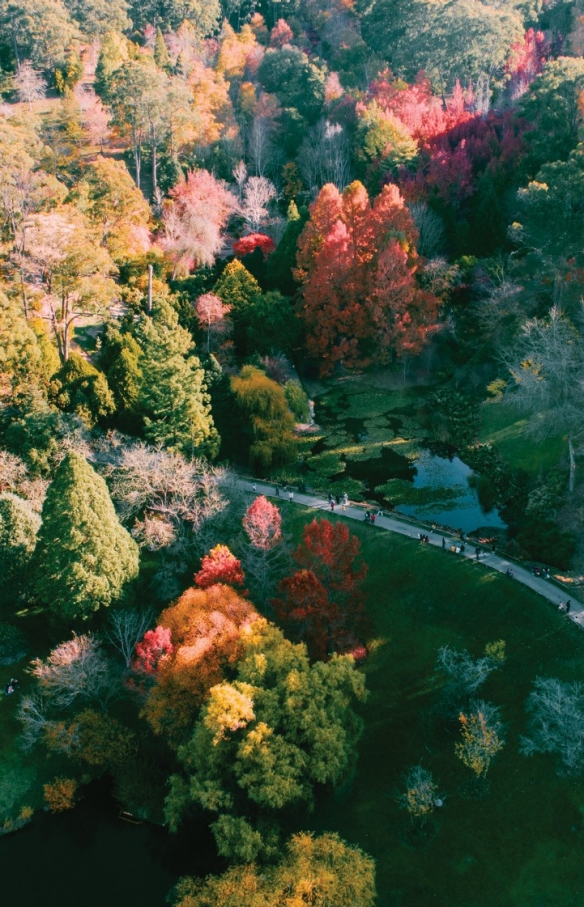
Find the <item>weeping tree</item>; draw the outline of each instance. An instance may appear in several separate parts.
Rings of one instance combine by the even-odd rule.
[[[561,433],[567,437],[570,468],[569,473],[569,491],[573,493],[575,485],[575,458],[574,445],[584,432],[584,345],[582,337],[570,320],[554,305],[546,319],[534,318],[525,323],[516,343],[504,358],[511,377],[504,395],[508,402],[529,418],[528,431],[533,437],[541,439]]]

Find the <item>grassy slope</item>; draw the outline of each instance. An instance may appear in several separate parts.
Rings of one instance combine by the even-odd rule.
[[[560,436],[553,437],[539,443],[525,435],[527,420],[520,418],[509,408],[498,403],[485,403],[481,409],[481,430],[479,440],[497,445],[503,457],[512,468],[520,468],[534,476],[558,465],[565,452],[565,444]]]
[[[358,523],[350,526],[361,538],[369,567],[368,600],[378,647],[365,665],[370,696],[364,710],[366,729],[360,748],[358,773],[353,788],[318,806],[314,818],[315,828],[338,830],[346,840],[360,845],[377,859],[379,907],[420,907],[431,904],[437,907],[563,907],[581,903],[584,786],[557,777],[552,762],[542,755],[527,759],[518,753],[518,738],[525,729],[524,703],[534,677],[540,674],[568,679],[584,676],[584,637],[544,601],[520,585],[473,563],[456,561],[451,555]],[[481,654],[487,641],[506,639],[508,659],[503,669],[490,677],[480,695],[501,707],[507,727],[507,745],[490,770],[490,793],[482,799],[463,795],[470,773],[453,754],[458,730],[432,712],[439,696],[432,679],[437,649],[445,643],[467,648],[474,655]],[[403,769],[420,762],[434,773],[446,802],[422,840],[413,839],[407,814],[397,808],[395,795]],[[287,514],[288,528],[297,533],[310,513],[296,510]]]

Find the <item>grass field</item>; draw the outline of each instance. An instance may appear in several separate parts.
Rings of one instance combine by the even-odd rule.
[[[566,455],[566,445],[561,436],[552,437],[542,441],[536,441],[526,436],[527,420],[519,417],[512,409],[499,403],[488,402],[481,406],[481,429],[479,441],[497,445],[503,457],[512,468],[524,470],[533,476],[546,472],[551,468],[558,466],[562,457]]]
[[[376,858],[380,907],[567,907],[583,903],[584,783],[558,777],[553,760],[539,755],[528,759],[518,752],[519,737],[526,729],[524,702],[537,675],[584,679],[584,636],[541,598],[504,576],[373,527],[351,523],[351,530],[360,537],[369,567],[367,587],[375,649],[364,667],[370,696],[363,710],[366,725],[353,787],[318,805],[313,819],[316,830],[335,830]],[[447,643],[480,656],[487,641],[505,639],[508,659],[503,668],[491,675],[478,695],[502,708],[507,744],[490,769],[487,796],[469,795],[470,772],[453,754],[459,728],[436,714],[439,693],[433,673],[438,648]],[[420,837],[414,834],[407,814],[394,802],[404,770],[419,762],[434,773],[445,803]],[[287,514],[288,528],[296,534],[311,513],[297,508]]]

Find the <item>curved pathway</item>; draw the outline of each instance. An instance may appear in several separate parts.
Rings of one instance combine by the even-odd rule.
[[[563,601],[569,598],[571,602],[570,619],[584,630],[584,605],[562,589],[542,577],[534,576],[531,571],[499,555],[491,553],[488,549],[481,546],[480,563],[492,569],[505,573],[509,567],[514,573],[513,581],[518,581],[544,597],[557,607]],[[384,515],[376,517],[375,527],[391,531],[417,540],[419,531],[429,535],[429,544],[442,549],[442,538],[449,553],[452,545],[460,545],[459,539],[439,531],[430,532],[426,526],[403,521],[395,516]],[[252,494],[261,494],[285,503],[289,502],[288,492],[281,489],[280,497],[276,495],[274,483],[257,482],[241,479],[239,485]],[[299,504],[327,513],[331,512],[330,503],[314,494],[302,493],[294,489],[294,497],[292,503]],[[349,502],[343,512],[341,505],[335,505],[334,514],[363,522],[365,510],[363,506]],[[476,561],[475,549],[477,544],[469,543],[465,552],[460,556]]]

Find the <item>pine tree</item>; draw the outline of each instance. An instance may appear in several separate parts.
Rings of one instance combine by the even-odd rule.
[[[245,352],[246,333],[250,315],[261,296],[261,288],[256,280],[239,260],[235,259],[227,265],[218,281],[213,289],[213,293],[220,298],[225,305],[231,308],[230,316],[234,326],[234,341],[238,351]]]
[[[177,313],[167,302],[158,302],[151,318],[145,316],[138,329],[138,339],[143,352],[140,363],[143,372],[139,404],[144,414],[145,433],[149,440],[166,446],[170,449],[191,455],[196,451],[213,456],[217,453],[219,439],[210,414],[209,398],[204,381],[204,371],[198,358],[192,354],[194,347],[190,334],[179,325]]]
[[[36,592],[41,600],[64,618],[87,618],[96,610],[122,598],[129,583],[137,577],[139,566],[137,545],[119,523],[105,482],[77,451],[70,451],[59,466],[48,490],[42,513],[43,522],[39,534],[35,556],[36,578]]]

